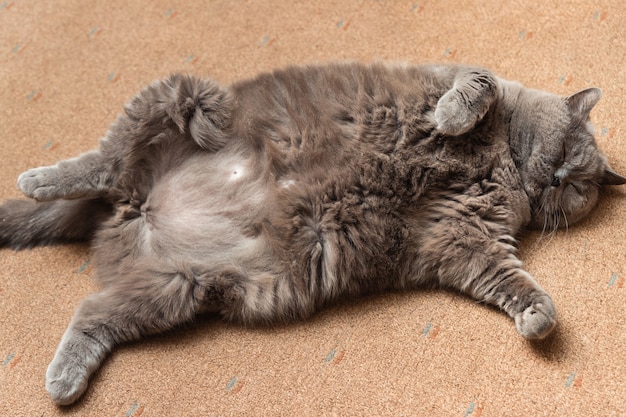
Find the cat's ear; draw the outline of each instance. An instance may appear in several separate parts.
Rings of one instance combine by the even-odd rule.
[[[566,102],[573,116],[581,120],[586,120],[590,112],[602,96],[602,91],[598,88],[589,88],[574,94],[566,98]]]
[[[607,166],[604,171],[603,176],[601,181],[601,185],[619,185],[626,184],[626,178],[616,173],[611,167]]]

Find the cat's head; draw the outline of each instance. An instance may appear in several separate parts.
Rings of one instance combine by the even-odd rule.
[[[607,159],[597,147],[593,134],[593,127],[589,120],[589,113],[601,97],[601,91],[596,88],[590,88],[565,98],[533,90],[527,90],[520,95],[519,109],[515,111],[512,121],[512,146],[521,174],[525,189],[530,199],[532,212],[531,227],[549,231],[575,223],[587,215],[596,204],[601,186],[606,185],[617,185],[626,183],[626,178],[619,175],[609,166]]]

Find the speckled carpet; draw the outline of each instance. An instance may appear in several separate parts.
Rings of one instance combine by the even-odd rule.
[[[97,374],[83,399],[70,408],[59,408],[50,401],[44,389],[44,371],[80,299],[94,290],[87,246],[69,245],[18,252],[0,249],[0,416],[160,416],[277,415],[459,416],[626,416],[626,188],[609,189],[592,218],[548,240],[530,232],[521,247],[527,268],[553,296],[561,320],[554,336],[538,344],[522,340],[508,316],[457,295],[438,290],[373,296],[326,309],[307,322],[268,329],[247,329],[203,318],[182,329],[116,349]],[[381,1],[377,0],[295,1],[87,1],[0,0],[0,200],[20,196],[14,182],[20,172],[92,149],[128,99],[143,86],[176,70],[214,78],[225,83],[284,65],[346,59],[469,63],[489,67],[502,77],[521,81],[525,85],[567,95],[590,86],[601,87],[605,95],[592,113],[599,142],[616,170],[626,174],[626,11],[621,1],[433,1]]]

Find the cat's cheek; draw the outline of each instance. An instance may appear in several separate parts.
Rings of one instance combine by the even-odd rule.
[[[564,189],[561,196],[561,202],[560,204],[567,218],[568,224],[572,224],[578,222],[588,215],[595,206],[598,200],[599,195],[599,191],[597,187],[590,185],[578,184],[576,185],[568,184]]]

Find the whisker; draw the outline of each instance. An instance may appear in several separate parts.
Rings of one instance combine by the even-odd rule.
[[[549,193],[543,193],[539,210],[543,213],[544,219],[541,235],[537,241],[538,244],[546,239],[545,243],[542,247],[543,250],[551,243],[555,236],[560,222],[560,211],[553,209],[552,199],[550,197]]]
[[[559,206],[560,210],[563,215],[563,218],[565,222],[565,229],[567,235],[569,228],[569,226],[567,218],[565,211],[562,206]]]
[[[559,212],[557,211],[552,211],[550,212],[552,215],[553,219],[552,225],[552,229],[548,235],[549,237],[548,243],[547,241],[546,246],[550,244],[554,238],[556,234],[560,220]]]
[[[541,202],[538,211],[538,213],[542,213],[544,218],[543,225],[540,236],[538,240],[539,243],[543,238],[545,234],[547,227],[548,220],[547,213],[545,209],[545,205],[546,199],[542,197]]]

